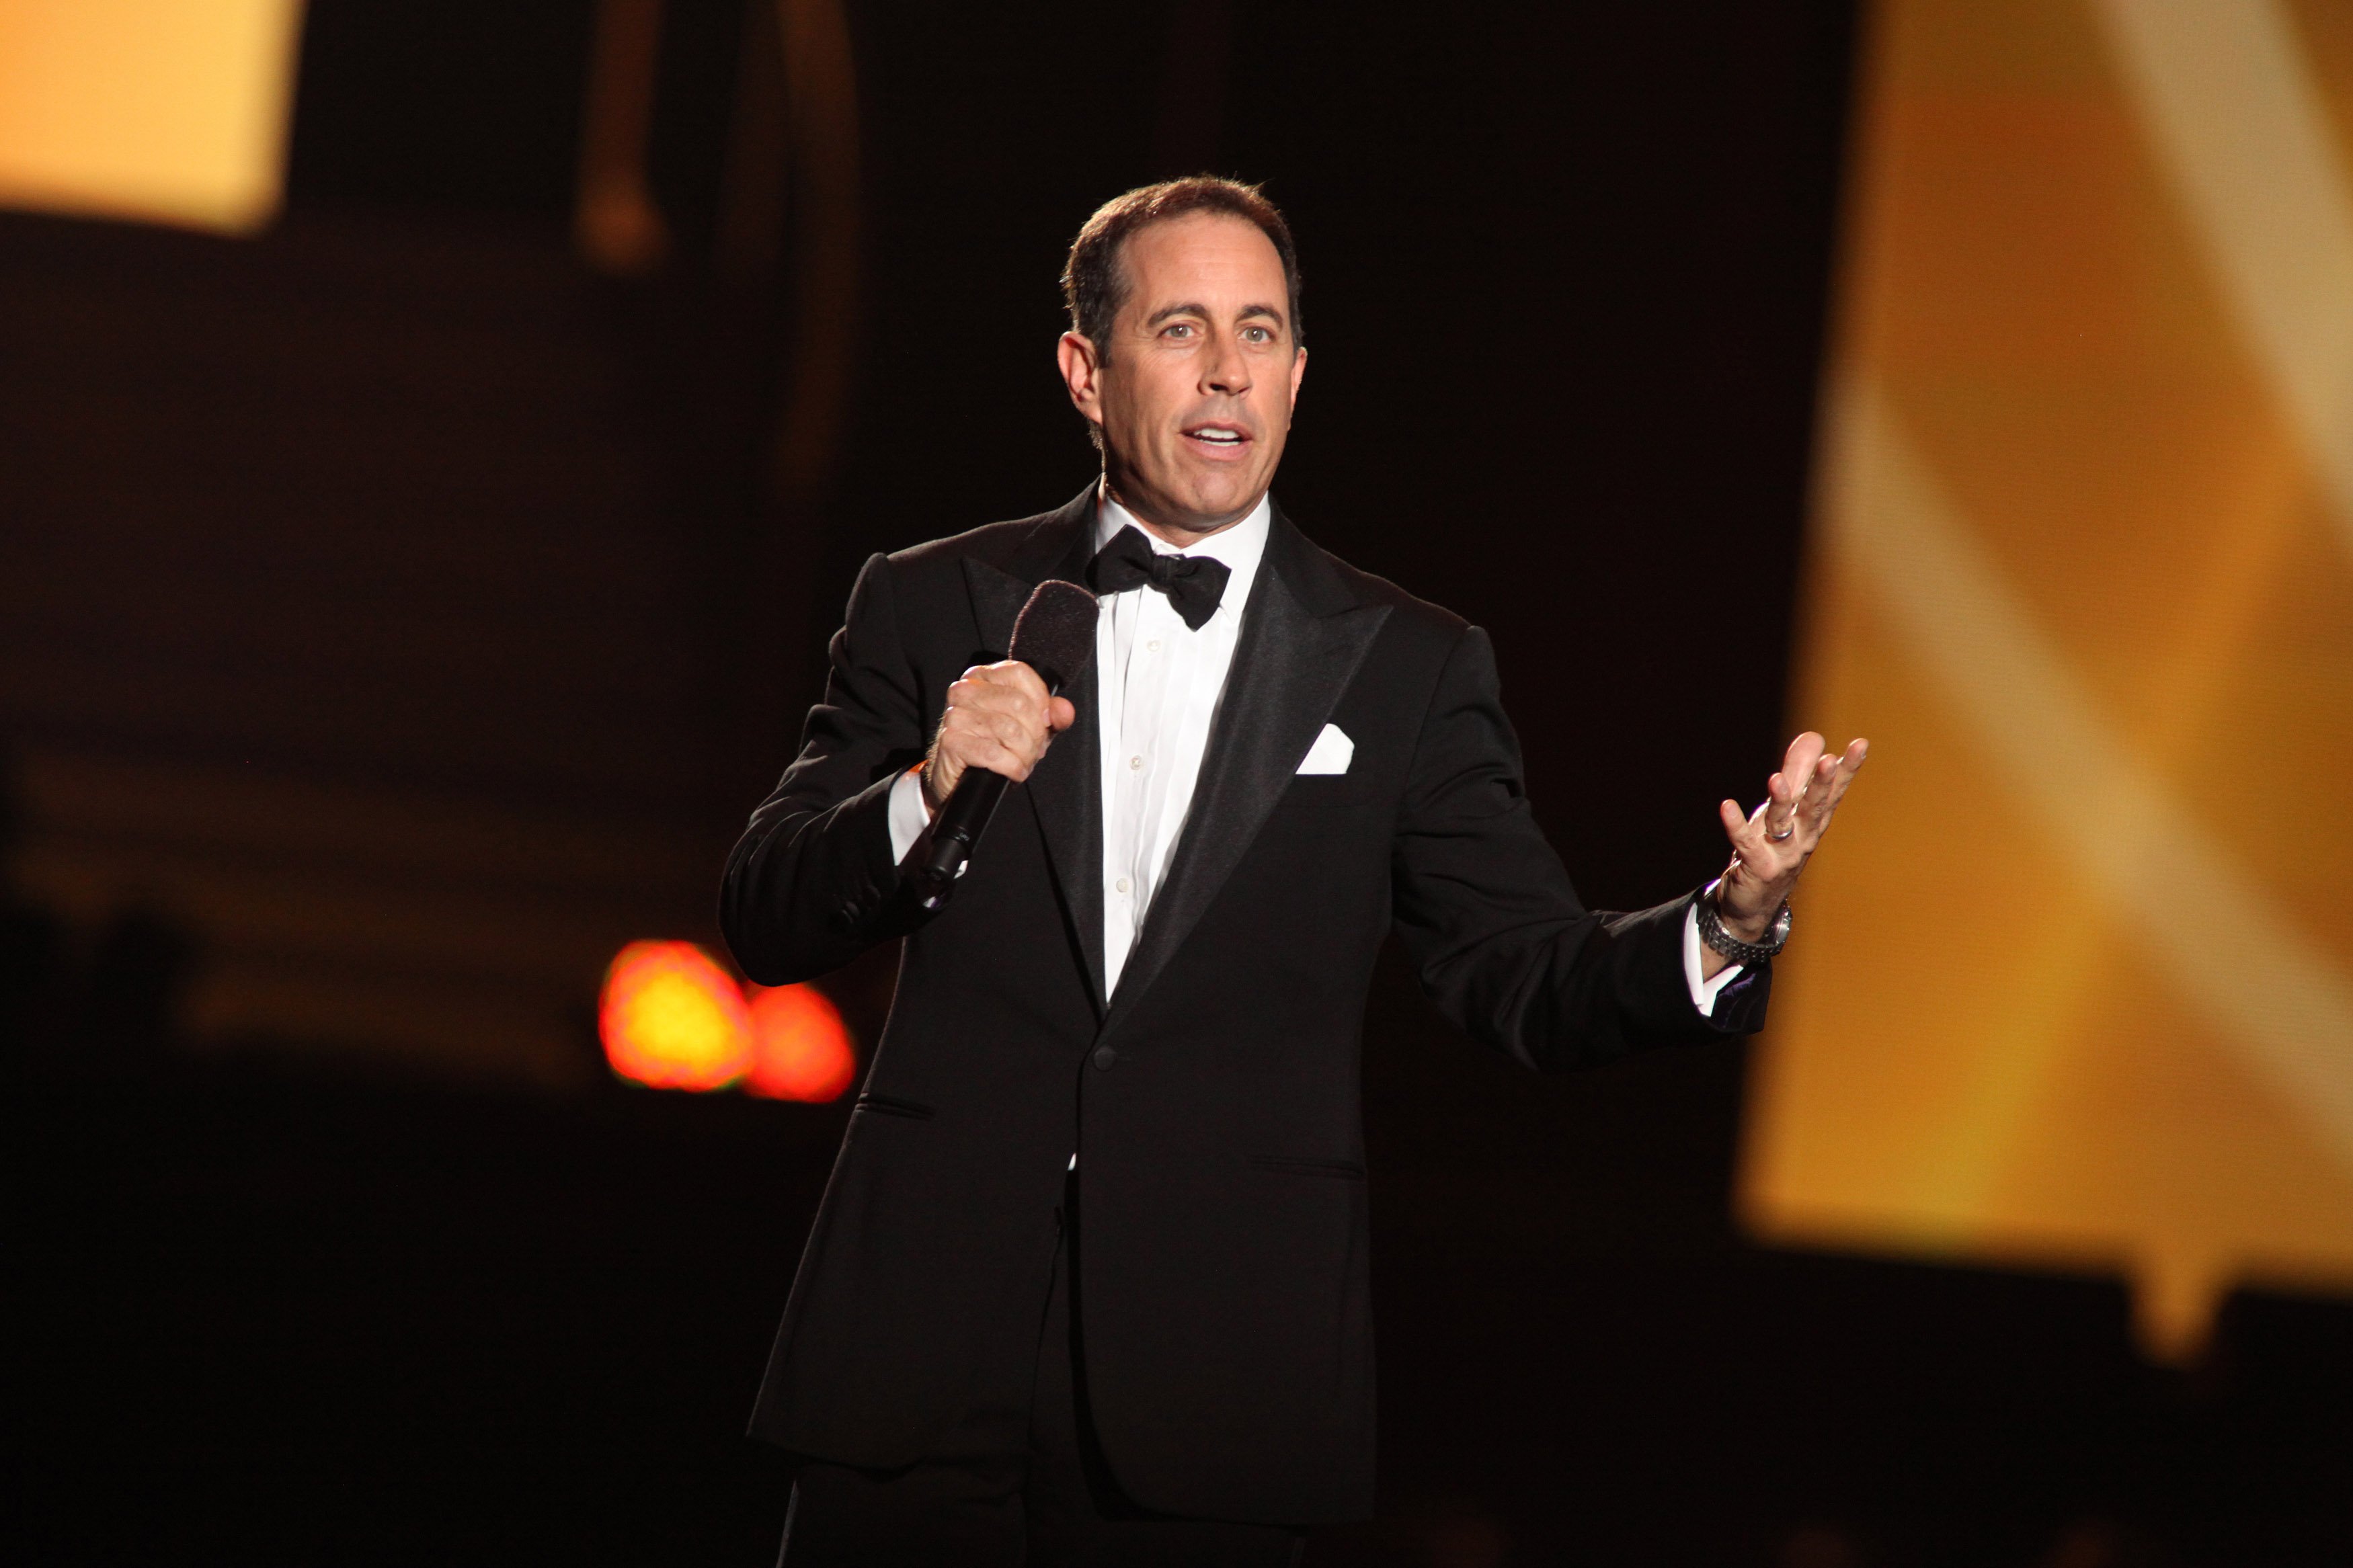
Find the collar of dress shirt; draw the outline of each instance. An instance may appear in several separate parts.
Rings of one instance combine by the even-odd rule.
[[[1262,495],[1253,510],[1239,522],[1208,536],[1180,551],[1142,525],[1128,510],[1099,489],[1094,547],[1100,551],[1125,526],[1134,526],[1156,553],[1209,557],[1227,564],[1229,574],[1229,583],[1218,614],[1240,616],[1264,551],[1271,527],[1271,493]]]

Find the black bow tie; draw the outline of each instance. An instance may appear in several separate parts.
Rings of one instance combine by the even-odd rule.
[[[1212,558],[1155,552],[1136,527],[1125,526],[1091,559],[1086,574],[1089,584],[1099,596],[1146,585],[1165,595],[1189,628],[1198,631],[1218,609],[1231,572],[1226,563]]]

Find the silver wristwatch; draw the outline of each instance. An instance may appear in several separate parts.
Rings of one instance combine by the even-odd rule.
[[[1716,889],[1714,884],[1698,898],[1696,908],[1699,936],[1707,946],[1727,958],[1744,964],[1762,963],[1775,957],[1786,946],[1792,925],[1791,909],[1787,898],[1782,901],[1768,930],[1767,941],[1760,943],[1746,942],[1732,935],[1724,925],[1716,903]]]

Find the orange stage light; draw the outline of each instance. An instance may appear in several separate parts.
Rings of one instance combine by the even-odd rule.
[[[684,941],[643,941],[626,945],[608,966],[600,1000],[599,1031],[609,1062],[619,1076],[651,1087],[706,1090],[725,1088],[743,1077],[753,1062],[753,1018],[736,984],[702,948]]]
[[[807,984],[772,988],[750,986],[754,1061],[743,1085],[746,1092],[762,1097],[827,1103],[839,1098],[855,1079],[857,1063],[849,1035],[838,1009],[824,994]]]
[[[0,0],[0,206],[165,223],[241,235],[263,227],[280,208],[303,9],[302,0]]]
[[[2353,767],[2353,33],[2344,5],[2082,0],[1879,0],[1873,7],[1794,712],[1831,735],[1872,738],[1871,771],[1807,886],[1750,1098],[1740,1207],[1753,1231],[1776,1242],[2130,1276],[2142,1344],[2171,1361],[2200,1354],[2219,1299],[2234,1287],[2353,1293],[2353,937],[2341,915],[2353,842],[2339,827]]]

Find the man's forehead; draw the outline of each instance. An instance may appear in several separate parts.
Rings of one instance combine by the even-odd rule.
[[[1287,291],[1281,258],[1271,241],[1254,223],[1235,214],[1195,213],[1153,224],[1129,237],[1125,258],[1134,302],[1155,314],[1180,299],[1234,308],[1244,302],[1280,301]]]

